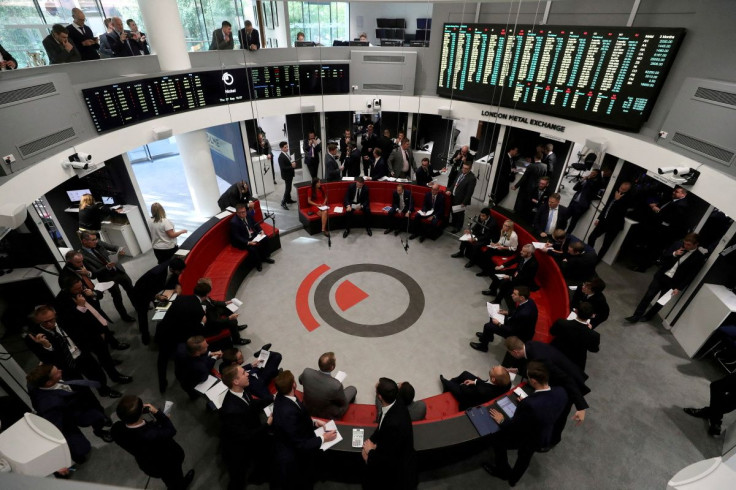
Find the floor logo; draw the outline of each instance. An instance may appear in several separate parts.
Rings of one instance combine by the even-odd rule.
[[[329,266],[322,264],[308,274],[298,288],[296,299],[297,312],[301,321],[307,330],[311,331],[321,326],[312,311],[309,301],[311,292],[316,313],[324,323],[344,333],[362,337],[375,337],[388,336],[404,330],[414,324],[419,318],[424,310],[425,300],[421,287],[411,276],[394,268],[377,264],[355,264],[331,271]],[[378,324],[369,324],[355,322],[342,313],[371,298],[370,291],[365,291],[346,278],[352,274],[377,273],[399,282],[407,291],[409,300],[405,309],[392,320]],[[335,308],[330,298],[334,287],[334,300]],[[377,303],[371,308],[382,308]]]

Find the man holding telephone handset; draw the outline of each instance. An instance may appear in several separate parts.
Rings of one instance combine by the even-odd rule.
[[[303,147],[305,163],[312,177],[318,177],[318,171],[322,147],[320,139],[316,137],[315,131],[309,131],[307,139],[303,142]]]

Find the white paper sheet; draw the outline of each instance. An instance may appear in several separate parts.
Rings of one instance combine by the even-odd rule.
[[[335,375],[334,378],[336,379],[341,383],[343,383],[347,376],[347,374],[346,373],[342,371],[338,371]]]
[[[418,214],[423,217],[427,217],[432,215],[434,211],[435,210],[431,209],[428,211],[421,211],[423,210],[418,211]]]
[[[221,212],[214,216],[216,217],[214,218],[221,219],[228,217],[232,215],[232,213],[226,210],[226,211]]]
[[[532,242],[533,247],[534,245],[535,250],[542,249],[546,248],[547,244],[546,242]]]
[[[266,364],[270,356],[270,351],[265,350],[261,349],[258,359],[258,367],[261,368],[265,367]]]
[[[318,209],[323,211],[328,210],[329,210],[329,206],[319,206]]]
[[[453,206],[452,207],[452,211],[453,213],[457,213],[461,212],[465,210],[465,207],[462,205],[455,205]]]
[[[340,214],[338,213],[343,213],[344,210],[343,207],[339,206],[337,206],[334,208],[334,212]]]
[[[459,241],[466,242],[468,242],[476,238],[474,235],[470,234],[464,234],[460,237]]]
[[[507,275],[503,274],[495,274],[498,279],[502,280],[506,279]]]
[[[487,310],[490,318],[495,319],[501,324],[503,324],[505,320],[505,316],[499,313],[500,305],[487,302]]]
[[[226,210],[232,212],[230,213],[235,213],[236,211],[236,209],[234,207],[230,206],[229,205],[226,209]]]
[[[528,396],[527,394],[522,388],[518,387],[514,389],[514,393],[520,397],[522,399],[526,398]]]
[[[575,320],[577,317],[577,315],[575,311],[573,311],[568,315],[567,320]]]
[[[187,249],[178,249],[175,253],[175,255],[181,257],[185,257],[189,252],[189,250]]]
[[[94,290],[98,291],[103,292],[111,288],[116,283],[113,281],[110,281],[106,282],[99,282],[95,284],[94,289]]]
[[[262,232],[254,238],[253,241],[257,243],[258,242],[262,241],[266,236],[265,233]]]
[[[216,383],[220,380],[210,374],[207,379],[203,382],[195,386],[194,389],[199,392],[204,394]]]
[[[267,417],[270,417],[273,413],[274,404],[273,403],[263,408],[263,410]]]
[[[672,299],[673,295],[673,291],[674,290],[670,289],[663,295],[658,299],[657,304],[664,306],[665,305]]]
[[[353,181],[356,179],[353,177],[342,177],[342,181]]]
[[[333,441],[323,443],[320,448],[323,451],[325,451],[333,446],[343,440],[343,439],[335,424],[334,420],[331,420],[325,424],[325,426],[319,428],[314,431],[315,435],[319,436],[323,435],[326,431],[332,430],[337,431],[336,437]]]

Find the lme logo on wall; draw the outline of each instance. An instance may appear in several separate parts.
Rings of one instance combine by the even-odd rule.
[[[527,118],[522,116],[518,116],[501,112],[497,112],[486,110],[481,110],[481,117],[496,118],[511,121],[518,122],[561,132],[565,132],[565,126],[551,123],[531,118]]]
[[[326,264],[319,265],[305,277],[298,288],[296,298],[296,308],[300,320],[307,330],[313,331],[321,325],[315,314],[326,324],[344,333],[362,337],[379,337],[392,335],[407,329],[419,319],[425,307],[425,297],[419,284],[407,274],[394,268],[383,265],[366,263],[352,265],[333,270]],[[354,281],[365,283],[364,287],[357,286]],[[310,305],[310,297],[313,301],[314,312]],[[386,301],[388,293],[390,301]],[[381,323],[368,323],[377,321]]]

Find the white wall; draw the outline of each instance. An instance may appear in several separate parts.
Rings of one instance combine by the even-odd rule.
[[[376,18],[404,18],[406,22],[406,32],[411,33],[416,32],[416,18],[432,18],[433,3],[415,2],[350,2],[350,40],[358,38],[361,32],[366,32],[371,43],[375,45],[379,44],[374,33],[377,27]]]

